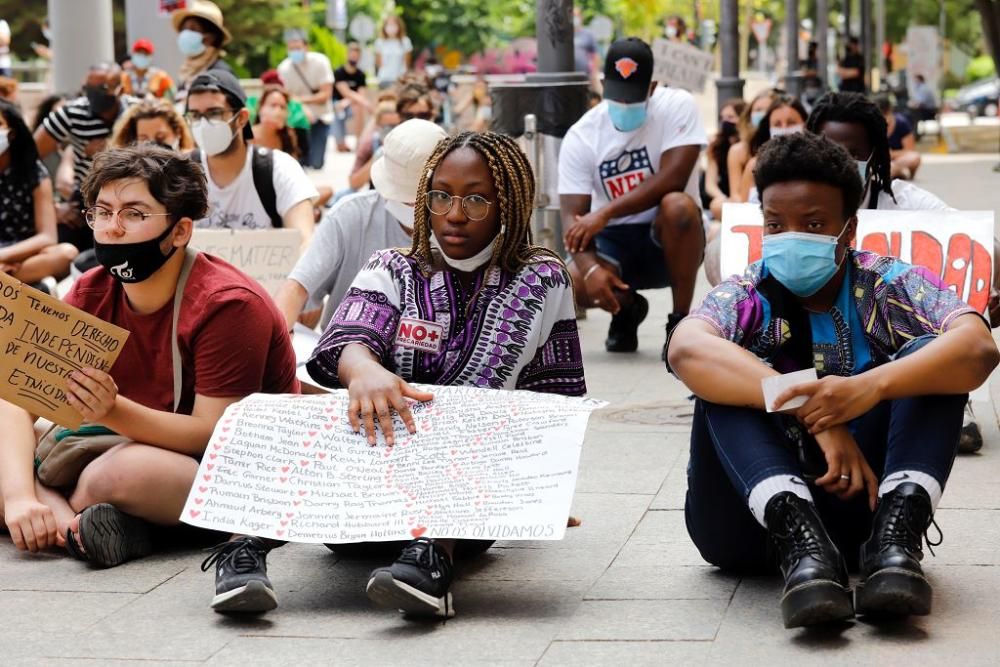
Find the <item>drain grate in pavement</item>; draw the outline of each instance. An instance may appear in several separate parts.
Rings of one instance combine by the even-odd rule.
[[[679,401],[663,401],[619,406],[611,410],[601,411],[595,415],[606,421],[629,424],[650,425],[690,425],[694,409],[694,402],[687,400]]]

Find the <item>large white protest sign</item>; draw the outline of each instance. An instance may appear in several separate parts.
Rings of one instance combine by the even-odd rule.
[[[345,389],[319,396],[303,396],[255,394],[229,407],[216,427],[181,516],[184,522],[205,528],[297,542],[320,543],[403,540],[419,537],[522,540],[555,540],[563,537],[573,495],[584,433],[590,412],[604,404],[600,401],[518,391],[511,392],[464,387],[427,386],[435,400],[411,406],[418,433],[410,435],[396,416],[395,446],[387,448],[380,434],[377,446],[369,446],[364,436],[354,433],[346,417],[348,398]]]
[[[258,282],[273,296],[294,267],[299,256],[301,244],[301,232],[291,229],[233,230],[221,229],[194,229],[191,246],[201,251],[218,257],[231,264]]]
[[[695,92],[703,91],[714,63],[713,55],[687,43],[675,42],[661,38],[654,41],[652,47],[654,58],[653,80],[661,83]]]
[[[900,258],[907,262],[927,268],[979,312],[987,311],[994,261],[993,251],[994,217],[993,211],[894,211],[862,209],[858,212],[859,222],[854,247]],[[721,243],[721,276],[742,274],[747,265],[761,259],[763,231],[761,211],[757,204],[724,204]]]

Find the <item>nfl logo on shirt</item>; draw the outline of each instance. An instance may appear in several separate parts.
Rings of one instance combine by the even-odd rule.
[[[599,170],[605,194],[609,200],[616,199],[630,192],[637,187],[648,177],[654,174],[647,150],[644,146],[638,149],[624,151],[621,155],[600,164]]]

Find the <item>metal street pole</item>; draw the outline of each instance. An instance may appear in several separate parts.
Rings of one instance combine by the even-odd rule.
[[[844,42],[846,44],[847,39],[851,36],[852,32],[851,26],[852,0],[844,0],[844,4],[843,13],[845,21]]]
[[[739,0],[721,0],[719,41],[721,57],[721,77],[716,81],[717,91],[717,112],[721,113],[721,107],[730,98],[743,98],[744,81],[739,77],[740,71]]]
[[[537,64],[538,72],[543,73],[570,72],[574,71],[573,27],[572,18],[573,0],[537,0],[536,11]]]
[[[112,61],[114,57],[112,0],[91,0],[87,2],[76,0],[48,0],[48,14],[52,36],[50,43],[53,53],[53,84],[56,91],[79,91],[91,64]]]
[[[861,51],[863,63],[863,68],[862,72],[866,92],[871,90],[872,52],[872,23],[871,0],[860,0],[861,34]]]
[[[886,42],[886,31],[885,0],[876,0],[875,10],[876,14],[875,20],[876,32],[875,38],[876,42],[875,46],[875,50],[878,66],[880,88],[885,88],[887,84],[888,67],[884,55],[883,49]]]
[[[829,22],[829,10],[827,0],[816,0],[816,31],[814,39],[817,43],[817,67],[818,73],[823,83],[824,88],[829,89],[829,63],[828,44]]]
[[[785,89],[789,95],[796,97],[800,96],[802,85],[802,76],[799,67],[798,47],[799,39],[799,13],[798,0],[790,0],[786,5],[785,29],[786,35],[786,64]]]

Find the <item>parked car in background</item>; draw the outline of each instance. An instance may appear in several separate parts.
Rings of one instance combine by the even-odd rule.
[[[981,116],[998,116],[998,103],[1000,103],[1000,77],[992,77],[979,80],[960,88],[954,98],[949,101],[953,109],[957,111],[965,111],[974,117]]]

